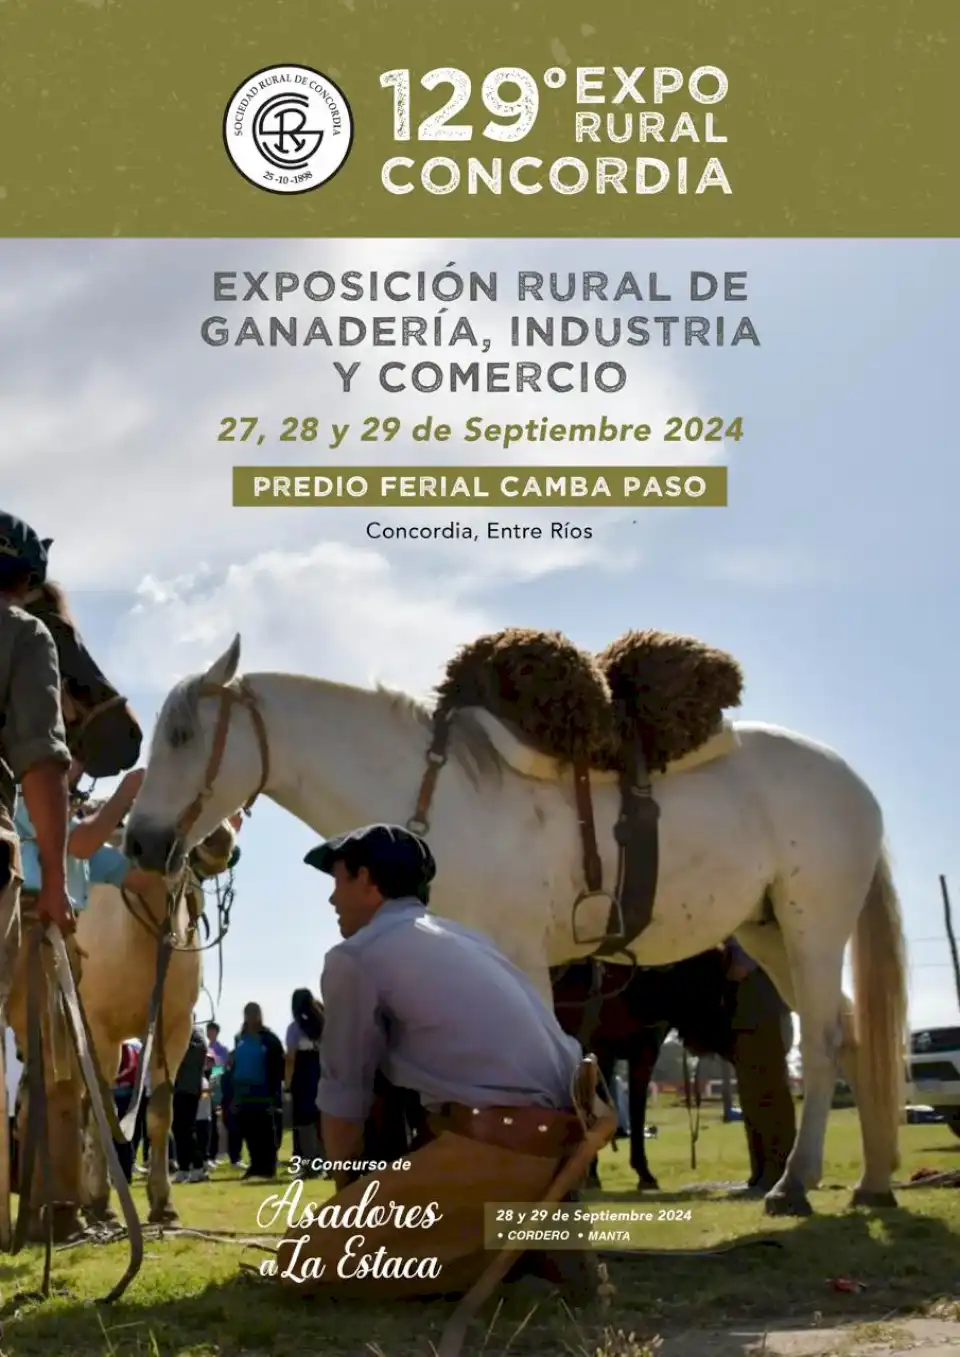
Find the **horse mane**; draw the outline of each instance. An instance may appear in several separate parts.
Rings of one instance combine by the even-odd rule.
[[[77,632],[78,628],[67,599],[65,591],[61,585],[53,581],[48,580],[39,586],[37,591],[40,600],[47,605],[58,618]]]
[[[454,711],[450,725],[449,754],[458,764],[475,787],[485,773],[502,777],[503,767],[499,756],[486,732],[469,712]],[[408,693],[390,688],[378,683],[373,691],[395,712],[429,733],[433,730],[434,709],[424,702]]]
[[[484,774],[502,777],[502,763],[488,735],[476,720],[467,712],[456,711],[450,723],[449,755],[457,763],[474,786],[478,786]],[[317,684],[360,696],[372,694],[401,719],[429,734],[432,730],[434,711],[428,704],[406,692],[378,683],[371,689],[314,677],[285,675],[311,685]],[[196,732],[199,718],[199,692],[205,675],[194,675],[175,683],[165,700],[157,721],[153,738],[169,740],[173,731],[179,729],[191,735]]]

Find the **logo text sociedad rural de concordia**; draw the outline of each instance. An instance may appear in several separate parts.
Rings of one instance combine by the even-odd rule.
[[[246,78],[231,96],[224,115],[223,139],[230,160],[245,180],[266,191],[281,194],[301,194],[323,186],[337,174],[350,154],[354,133],[352,113],[345,95],[330,77],[310,67],[293,64],[267,67]]]

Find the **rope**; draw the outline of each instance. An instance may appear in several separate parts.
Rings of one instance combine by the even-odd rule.
[[[165,1238],[188,1237],[220,1244],[246,1247],[273,1254],[278,1251],[277,1245],[265,1243],[265,1239],[283,1240],[284,1235],[262,1235],[252,1237],[238,1231],[216,1230],[203,1230],[180,1226],[158,1225],[140,1226],[145,1242],[159,1242]],[[129,1231],[122,1226],[90,1226],[81,1236],[55,1246],[54,1252],[62,1252],[88,1245],[99,1246],[122,1242],[129,1237]]]
[[[187,886],[186,878],[175,891],[167,891],[165,916],[159,924],[140,896],[120,888],[124,903],[132,917],[156,939],[157,953],[154,985],[148,1008],[147,1028],[142,1041],[142,1050],[129,1106],[122,1123],[122,1133],[127,1141],[132,1138],[142,1099],[155,1038],[159,1044],[159,1056],[166,1084],[173,1084],[167,1062],[163,1038],[163,996],[166,977],[171,957],[174,952],[203,952],[215,945],[219,948],[220,971],[217,1002],[222,992],[223,964],[222,941],[229,929],[231,911],[235,898],[233,868],[229,867],[227,885],[221,890],[219,877],[213,878],[216,895],[219,932],[214,940],[202,946],[194,945],[197,921],[206,923],[206,907],[191,925],[184,943],[179,943],[174,930],[174,914]],[[194,874],[193,883],[206,902],[205,883]]]

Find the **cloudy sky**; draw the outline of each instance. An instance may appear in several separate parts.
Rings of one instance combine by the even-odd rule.
[[[592,241],[364,242],[5,241],[0,244],[0,501],[54,539],[53,574],[67,585],[90,647],[150,724],[172,681],[204,666],[241,631],[244,668],[302,671],[362,684],[377,678],[425,694],[458,643],[509,623],[561,629],[584,648],[598,649],[628,628],[653,626],[695,634],[736,654],[747,674],[744,717],[780,723],[835,746],[870,783],[883,805],[911,944],[912,1024],[957,1021],[936,877],[945,871],[960,901],[960,855],[956,846],[957,554],[954,517],[960,483],[952,402],[956,345],[946,280],[960,266],[960,246],[952,242]],[[730,468],[730,507],[716,510],[531,511],[530,521],[593,523],[591,543],[411,545],[367,540],[363,526],[382,510],[232,509],[230,465],[257,458],[215,439],[224,416],[258,415],[268,431],[289,415],[340,421],[395,415],[410,423],[431,413],[442,419],[640,419],[655,425],[671,412],[744,418],[745,438],[720,449]],[[204,346],[199,327],[206,315],[289,314],[291,307],[213,302],[213,270],[438,269],[450,264],[499,272],[505,300],[470,312],[495,357],[517,358],[503,343],[513,304],[509,284],[518,269],[657,272],[676,300],[664,307],[623,303],[619,312],[716,313],[682,300],[690,269],[748,271],[748,301],[724,309],[752,316],[762,347],[584,349],[519,357],[617,359],[630,375],[619,395],[386,396],[376,382],[381,361],[412,359],[404,350],[350,349],[363,366],[348,397],[331,370],[336,350]],[[285,1027],[294,986],[317,986],[324,950],[336,940],[324,882],[301,864],[313,833],[265,801],[246,825],[219,1017],[232,1030],[247,999],[259,999],[272,1026]],[[257,451],[262,461],[371,462],[369,447],[272,446]],[[397,462],[479,460],[475,450],[413,448],[398,438],[383,455]],[[384,315],[398,308],[341,303],[323,314]],[[406,523],[470,517],[442,509],[393,515]],[[663,443],[647,443],[643,461],[680,461]],[[549,460],[591,460],[557,444]],[[210,961],[206,983],[216,994],[216,961]],[[613,304],[579,312],[616,314]],[[433,317],[435,302],[412,310]]]

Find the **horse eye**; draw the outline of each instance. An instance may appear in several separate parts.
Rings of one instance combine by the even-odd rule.
[[[171,731],[169,742],[173,749],[178,749],[188,743],[191,737],[191,733],[188,729],[181,727],[176,727]]]

